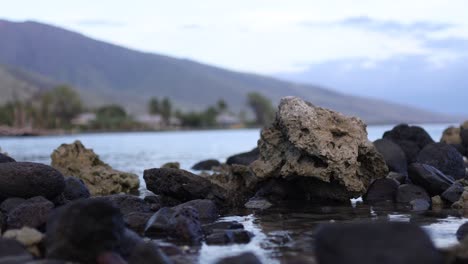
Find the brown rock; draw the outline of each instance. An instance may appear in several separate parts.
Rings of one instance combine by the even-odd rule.
[[[452,127],[449,127],[444,130],[440,141],[447,144],[461,144],[462,142],[460,135],[460,128],[451,126]]]

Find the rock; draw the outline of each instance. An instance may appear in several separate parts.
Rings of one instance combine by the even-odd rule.
[[[459,183],[455,183],[453,184],[441,194],[441,197],[445,200],[451,203],[453,203],[459,200],[464,190],[463,186]]]
[[[415,142],[407,140],[391,140],[394,142],[397,144],[398,144],[405,154],[407,161],[408,166],[410,164],[416,162],[417,155],[418,155],[421,149]]]
[[[123,215],[135,212],[148,213],[152,213],[151,206],[145,201],[137,196],[125,194],[116,194],[112,195],[105,196],[93,198],[107,201],[120,210]]]
[[[0,196],[4,198],[14,197],[27,198],[38,196],[43,196],[49,199],[52,199],[61,194],[65,187],[65,183],[64,178],[60,172],[49,166],[43,164],[26,162],[12,162],[8,163],[0,163]]]
[[[175,210],[179,210],[183,207],[191,207],[195,208],[198,212],[200,220],[216,220],[219,216],[220,215],[218,209],[216,205],[213,201],[205,199],[199,199],[197,200],[193,200],[179,205],[174,207],[173,209]]]
[[[452,204],[452,208],[455,209],[468,209],[468,187],[465,186],[462,194],[459,199],[459,200]]]
[[[118,252],[125,234],[125,225],[120,211],[108,202],[97,199],[85,199],[74,201],[60,208],[54,217],[50,218],[47,225],[46,241],[47,257],[71,261],[87,263],[94,263],[99,255],[104,252]]]
[[[443,174],[442,172],[435,168],[429,165],[417,163],[414,163],[409,166],[409,178],[413,183],[422,187],[432,196],[439,195],[449,188],[454,182],[452,178]]]
[[[2,153],[0,153],[0,163],[3,163],[16,162],[14,159]]]
[[[180,169],[180,163],[178,162],[169,162],[164,164],[160,167],[163,168],[179,169]]]
[[[388,170],[383,158],[367,138],[366,126],[360,119],[353,117],[347,117],[339,113],[319,107],[314,106],[296,97],[285,97],[281,101],[274,124],[270,127],[262,130],[259,146],[260,155],[259,159],[252,163],[251,167],[255,175],[262,180],[280,177],[287,179],[302,178],[312,179],[305,190],[301,190],[313,199],[336,199],[348,202],[350,198],[356,198],[364,194],[373,179],[386,177]]]
[[[205,241],[209,245],[216,245],[239,244],[246,244],[250,242],[253,235],[251,232],[245,230],[239,229],[235,230],[216,230],[216,232],[212,233],[207,236]]]
[[[390,171],[399,173],[407,176],[407,160],[405,154],[399,145],[390,140],[384,139],[380,139],[373,142],[378,151],[383,157]]]
[[[422,199],[430,203],[431,199],[425,190],[421,187],[416,185],[410,184],[404,184],[399,186],[396,195],[396,202],[404,204],[408,204],[412,201],[418,199]]]
[[[64,198],[70,201],[71,201],[79,199],[85,199],[90,197],[90,193],[88,189],[82,180],[76,177],[75,177],[70,176],[65,178],[65,183]]]
[[[440,142],[447,144],[453,145],[457,144],[461,144],[462,142],[460,135],[460,128],[457,128],[452,126],[447,128],[443,131],[443,133]]]
[[[215,167],[217,167],[221,165],[221,164],[218,160],[212,159],[207,160],[201,161],[196,164],[192,166],[192,170],[211,170]]]
[[[466,129],[461,130],[460,135],[462,141],[462,145],[465,149],[465,156],[468,156],[468,128]]]
[[[432,143],[434,144],[429,144],[421,150],[417,157],[417,162],[433,166],[434,167],[444,173],[444,174],[452,176],[456,180],[464,178],[465,174],[465,170],[463,158],[457,150],[452,146],[448,145],[444,143]]]
[[[14,197],[4,200],[0,205],[0,210],[6,213],[10,212],[12,210],[19,205],[26,201],[26,199]]]
[[[125,215],[124,216],[124,220],[127,227],[132,230],[138,234],[143,235],[148,221],[152,217],[154,213],[137,212],[133,212]]]
[[[112,169],[109,165],[100,160],[98,156],[94,153],[92,149],[86,149],[80,141],[76,141],[72,144],[63,144],[51,154],[52,162],[52,166],[57,169],[65,175],[73,176],[81,179],[86,185],[92,195],[105,195],[123,193],[127,193],[138,190],[139,184],[139,179],[137,175]]]
[[[34,197],[25,201],[12,209],[12,210],[8,212],[7,221],[7,229],[18,229],[26,226],[34,228],[41,228],[46,222],[50,214],[54,207],[53,203],[42,197]]]
[[[231,165],[235,165],[233,164],[240,165],[249,166],[250,164],[259,158],[259,150],[258,148],[254,148],[254,149],[248,152],[246,152],[234,155],[227,158],[226,163],[226,164]]]
[[[209,235],[221,230],[243,230],[244,226],[240,223],[235,221],[219,221],[221,222],[210,223],[212,224],[207,224],[202,227],[203,228],[203,232],[205,235]]]
[[[159,248],[154,242],[144,242],[146,243],[141,243],[137,245],[130,256],[128,260],[128,264],[168,264],[173,263]]]
[[[468,130],[468,120],[466,121],[465,121],[461,124],[460,128],[462,129],[460,130]]]
[[[437,195],[437,196],[432,197],[431,199],[431,203],[433,208],[436,207],[443,207],[444,205],[444,203],[441,197]]]
[[[144,179],[149,190],[158,195],[162,195],[171,197],[183,202],[198,199],[209,199],[214,201],[218,204],[223,204],[226,199],[225,192],[221,187],[212,183],[208,180],[184,170],[165,168],[161,168],[159,169],[150,169],[144,171]]]
[[[12,262],[5,262],[8,260],[12,261],[13,260],[19,261],[16,263],[22,263],[21,261],[25,262],[33,259],[31,255],[23,245],[19,242],[13,239],[0,238],[0,263],[14,263]]]
[[[418,126],[410,126],[406,124],[402,124],[395,126],[392,130],[384,132],[383,138],[391,140],[398,144],[398,142],[403,141],[410,141],[415,143],[420,149],[424,148],[428,144],[434,143],[434,141],[426,131],[422,128]]]
[[[372,183],[368,189],[367,193],[363,197],[364,201],[371,204],[376,203],[389,201],[394,203],[396,196],[397,191],[399,184],[395,180],[391,179],[384,178],[382,179],[378,179],[372,182]]]
[[[265,198],[259,197],[260,198],[254,197],[253,197],[244,205],[246,208],[251,209],[265,210],[273,206],[273,204]]]
[[[29,252],[35,256],[38,257],[40,256],[40,252],[39,245],[42,241],[44,237],[44,235],[40,232],[38,230],[27,227],[24,227],[20,229],[15,229],[6,231],[3,235],[4,238],[8,238],[17,240],[19,242],[28,249]]]
[[[464,240],[468,233],[468,222],[466,222],[463,224],[457,229],[456,234],[457,239],[460,241]]]
[[[419,227],[413,224],[401,222],[381,222],[377,223],[357,223],[331,224],[320,226],[316,234],[315,245],[315,253],[319,264],[334,264],[338,263],[359,264],[392,263],[405,264],[421,263],[430,264],[440,264],[444,263],[443,257],[432,243],[428,235]]]
[[[197,210],[192,207],[183,207],[175,209],[164,207],[154,214],[149,221],[145,230],[145,235],[151,237],[164,237],[169,236],[178,241],[193,244],[199,244],[203,236]]]
[[[262,263],[256,256],[256,255],[250,252],[245,252],[247,253],[243,253],[237,256],[227,257],[222,259],[215,263],[218,264],[241,264],[239,263],[246,264],[262,264]]]
[[[419,198],[417,199],[411,200],[408,205],[409,205],[409,208],[413,211],[422,211],[429,210],[431,206],[430,202],[433,200],[429,201]]]
[[[396,181],[400,184],[402,184],[406,183],[407,177],[407,176],[394,172],[389,172],[389,173],[386,178],[389,179],[391,179]]]

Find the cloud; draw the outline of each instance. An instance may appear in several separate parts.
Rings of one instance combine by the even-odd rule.
[[[466,38],[450,37],[449,38],[433,39],[428,39],[425,41],[425,45],[429,48],[438,49],[447,49],[455,51],[461,51],[468,52],[468,39]]]
[[[198,24],[185,24],[183,25],[179,28],[186,30],[193,30],[202,29],[203,27],[202,25]]]
[[[82,20],[76,21],[76,24],[80,26],[100,27],[121,27],[125,25],[125,23],[118,21],[107,20],[95,19],[84,19],[86,20]]]

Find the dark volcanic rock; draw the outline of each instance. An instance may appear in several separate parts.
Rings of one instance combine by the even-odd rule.
[[[421,149],[415,142],[407,140],[391,140],[393,141],[397,144],[398,144],[405,154],[407,161],[408,165],[412,163],[416,162],[417,156],[419,153]]]
[[[82,180],[76,177],[70,176],[65,178],[64,198],[70,201],[71,201],[84,198],[88,198],[90,197],[90,193],[87,187]]]
[[[399,145],[390,140],[384,139],[380,139],[375,141],[374,140],[374,145],[377,149],[379,153],[381,153],[390,171],[397,172],[407,176],[407,160],[405,154]]]
[[[411,141],[417,144],[420,149],[424,148],[428,144],[434,143],[434,141],[426,131],[422,128],[418,126],[409,126],[406,124],[401,124],[396,126],[391,130],[384,133],[383,138],[392,140],[396,142],[403,140]]]
[[[209,235],[217,231],[222,230],[242,230],[245,228],[244,227],[241,223],[234,221],[220,221],[222,222],[218,222],[204,225],[203,228],[203,232],[205,235]]]
[[[419,199],[415,199],[409,202],[409,208],[414,211],[422,211],[429,210],[431,205],[430,202],[424,199],[418,198]]]
[[[47,225],[46,241],[47,257],[86,263],[95,263],[97,257],[104,252],[118,252],[125,234],[125,225],[120,211],[108,202],[97,199],[84,199],[75,201],[59,209],[55,216],[50,218]]]
[[[215,245],[238,244],[245,244],[250,242],[252,237],[255,236],[250,232],[245,230],[239,229],[235,230],[216,230],[216,232],[209,234],[206,238],[206,243],[209,245]]]
[[[0,210],[6,213],[8,213],[9,212],[22,203],[26,201],[26,199],[14,197],[4,200],[0,205]]]
[[[111,195],[94,198],[94,199],[98,199],[107,201],[117,208],[119,208],[122,214],[124,215],[135,212],[150,213],[152,212],[151,207],[147,202],[137,196],[125,194],[114,194],[116,195]]]
[[[194,200],[178,205],[172,209],[177,210],[183,207],[187,207],[187,206],[195,208],[198,212],[199,214],[199,218],[202,220],[214,220],[218,218],[219,217],[219,213],[218,209],[216,205],[213,201],[205,199],[204,200],[200,199],[196,200]]]
[[[50,214],[54,207],[53,203],[42,197],[33,197],[16,206],[12,210],[8,212],[7,221],[7,229],[19,229],[24,226],[35,228],[39,228],[43,226],[46,222]]]
[[[407,178],[408,177],[399,173],[393,172],[389,172],[389,173],[386,178],[388,179],[392,179],[396,181],[400,184],[402,184],[406,183]]]
[[[414,163],[409,166],[409,178],[413,183],[422,187],[432,196],[439,195],[449,188],[454,182],[452,178],[443,174],[442,172],[435,168],[429,165],[425,164],[418,163]]]
[[[2,153],[0,153],[0,163],[3,163],[16,162],[14,159]]]
[[[422,199],[427,201],[430,203],[431,199],[426,191],[421,187],[416,185],[410,184],[404,184],[399,186],[397,191],[396,198],[396,202],[405,204],[409,204],[412,201],[418,199]]]
[[[382,222],[380,223],[362,223],[330,224],[321,226],[316,234],[315,251],[318,263],[323,264],[334,264],[338,263],[359,264],[391,263],[406,264],[422,263],[429,264],[440,264],[444,263],[443,257],[434,246],[426,233],[419,227],[413,224],[400,222]]]
[[[241,255],[229,257],[224,258],[215,263],[218,264],[241,264],[239,263],[246,264],[262,264],[262,263],[256,256],[256,255],[250,252],[246,252],[248,253],[242,253]]]
[[[37,196],[43,196],[49,199],[52,199],[61,194],[65,187],[65,183],[64,178],[60,172],[49,166],[37,163],[21,162],[12,162],[8,163],[0,163],[0,196],[5,198],[12,197],[30,198]]]
[[[141,235],[144,234],[145,229],[149,219],[153,216],[154,213],[136,212],[135,212],[124,215],[124,220],[127,227],[137,233]]]
[[[371,204],[380,202],[391,201],[391,202],[395,201],[396,194],[399,184],[395,180],[391,179],[383,178],[385,179],[378,179],[372,182],[367,192],[363,197],[364,201]]]
[[[208,180],[204,178],[184,170],[165,168],[144,170],[144,178],[147,188],[155,194],[172,197],[182,202],[185,202],[196,199],[209,199],[214,201],[218,204],[223,204],[226,199],[224,190],[220,187],[212,183]]]
[[[259,150],[258,148],[254,148],[254,149],[248,152],[238,154],[228,157],[226,164],[231,165],[236,164],[241,165],[245,165],[247,166],[251,164],[251,163],[259,158]]]
[[[212,170],[214,166],[215,167],[220,166],[221,164],[218,160],[212,159],[208,160],[206,160],[198,162],[197,164],[193,165],[192,169],[195,170]]]
[[[135,248],[130,256],[128,260],[128,264],[168,264],[173,263],[159,248],[154,242],[146,242],[144,243],[139,243]]]
[[[465,170],[463,158],[457,150],[453,146],[442,143],[435,143],[428,145],[421,150],[417,157],[417,162],[433,166],[445,174],[452,176],[456,180],[464,178],[465,174]]]
[[[178,241],[194,244],[199,244],[203,236],[201,225],[199,219],[198,212],[194,207],[180,207],[182,208],[173,209],[165,207],[161,209],[153,215],[149,221],[145,230],[145,235],[151,237],[159,238],[168,236]]]
[[[464,190],[464,187],[459,183],[454,183],[447,189],[442,193],[441,197],[447,201],[453,203],[457,202],[460,198]]]
[[[6,262],[7,258],[9,260],[17,260],[16,264],[17,263],[22,263],[22,261],[27,262],[25,261],[32,260],[32,256],[31,255],[24,246],[17,241],[12,239],[8,239],[2,238],[0,236],[0,263],[15,263],[15,262]]]
[[[460,241],[465,240],[463,239],[467,236],[468,232],[468,222],[466,222],[460,226],[457,231],[456,234],[457,239]]]

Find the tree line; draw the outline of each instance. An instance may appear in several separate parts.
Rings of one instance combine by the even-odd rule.
[[[79,127],[84,130],[123,130],[146,129],[145,125],[138,121],[121,106],[116,104],[105,105],[94,109],[87,108],[77,92],[69,86],[59,86],[27,100],[9,102],[0,106],[0,125],[21,128],[28,127],[36,129],[45,129],[49,130],[60,129],[66,130],[76,128],[72,121],[82,113],[92,113],[96,116],[88,125]],[[149,99],[147,107],[147,113],[153,116],[157,115],[161,117],[163,126],[168,127],[172,124],[171,120],[178,120],[180,126],[190,128],[210,128],[218,126],[217,117],[222,114],[226,114],[237,117],[244,126],[266,126],[273,120],[275,111],[271,102],[268,98],[258,93],[248,93],[246,102],[253,112],[253,119],[248,118],[246,112],[235,114],[230,111],[229,106],[225,100],[221,99],[214,105],[207,106],[204,110],[194,111],[196,110],[185,111],[176,108],[171,99],[167,97],[160,98],[154,97]]]

